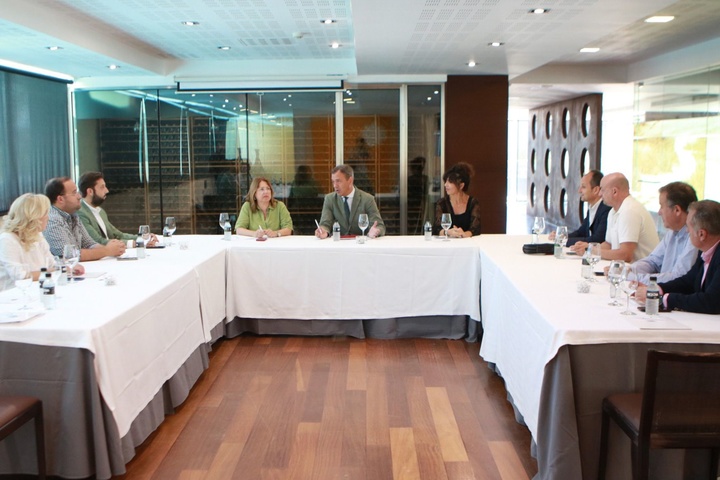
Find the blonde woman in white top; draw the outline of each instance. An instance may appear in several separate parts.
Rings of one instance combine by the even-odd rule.
[[[49,246],[42,233],[47,224],[50,205],[49,199],[44,195],[28,193],[20,196],[12,204],[0,227],[0,290],[12,288],[16,279],[32,277],[34,281],[38,279],[40,268],[54,266],[54,258],[50,252]]]

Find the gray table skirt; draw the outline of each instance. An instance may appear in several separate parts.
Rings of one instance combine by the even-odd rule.
[[[600,435],[602,399],[612,393],[642,391],[643,386],[647,351],[651,349],[675,351],[706,352],[720,352],[720,345],[710,344],[649,343],[633,344],[568,345],[561,347],[555,358],[546,365],[541,395],[536,451],[539,471],[534,480],[579,479],[596,479],[597,475]],[[650,458],[650,479],[681,479],[706,478],[709,461],[708,451],[652,450]],[[631,479],[630,442],[618,427],[612,425],[610,434],[607,478],[618,480]]]
[[[362,320],[314,320],[260,319],[236,318],[225,325],[225,335],[230,338],[246,333],[270,335],[331,336],[338,335],[359,338],[377,338],[384,339],[407,338],[462,339],[469,341],[477,341],[479,323],[462,314],[454,316],[433,316]]]
[[[32,395],[42,399],[45,420],[46,462],[49,475],[71,478],[85,478],[93,475],[100,480],[125,473],[125,465],[135,456],[135,449],[163,422],[165,415],[169,414],[186,399],[192,387],[208,365],[208,346],[202,345],[196,349],[171,379],[167,381],[147,406],[133,422],[129,433],[120,439],[115,423],[100,394],[93,366],[94,354],[83,349],[34,345],[0,341],[0,394]],[[34,431],[30,422],[0,443],[0,474],[37,474],[36,466]]]

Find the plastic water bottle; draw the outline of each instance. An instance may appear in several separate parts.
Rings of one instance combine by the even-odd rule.
[[[58,278],[58,285],[67,285],[68,281],[68,267],[64,265],[60,266],[61,272]]]
[[[340,233],[340,226],[338,222],[334,222],[333,227],[333,240],[336,241],[340,241],[341,234]]]
[[[589,280],[593,278],[593,269],[591,264],[589,260],[590,254],[590,247],[588,247],[582,258],[581,263],[581,277],[584,279]]]
[[[424,225],[424,235],[425,241],[431,241],[432,239],[432,226],[430,222],[426,221]]]
[[[42,292],[42,297],[41,301],[46,310],[50,310],[54,309],[56,304],[55,285],[52,279],[51,273],[47,272],[44,279],[43,283]]]
[[[660,299],[659,288],[657,282],[657,277],[653,274],[650,278],[650,282],[647,288],[645,310],[646,314],[651,315],[657,315],[659,312],[659,305]]]
[[[225,221],[223,228],[224,232],[223,240],[227,241],[231,241],[232,239],[232,229],[231,225],[229,221]]]
[[[145,244],[143,239],[140,235],[136,241],[136,255],[138,259],[143,259],[146,257]]]

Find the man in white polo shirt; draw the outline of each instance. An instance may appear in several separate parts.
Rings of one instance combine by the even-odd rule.
[[[608,224],[605,242],[601,244],[601,255],[604,260],[623,260],[627,262],[637,261],[649,255],[660,241],[652,217],[646,208],[630,195],[629,183],[626,177],[621,173],[612,173],[603,177],[600,184],[603,202],[612,208],[608,215]]]

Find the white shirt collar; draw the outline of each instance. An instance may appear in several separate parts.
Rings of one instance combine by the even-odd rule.
[[[95,213],[99,214],[101,207],[95,207],[87,202],[86,203],[85,199],[82,199],[82,202],[94,212],[92,213]]]

